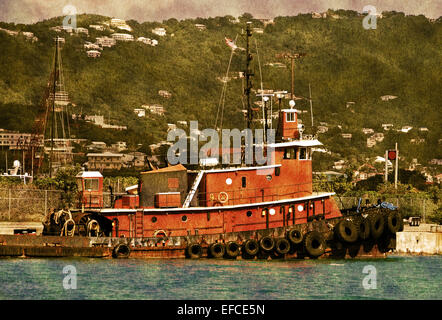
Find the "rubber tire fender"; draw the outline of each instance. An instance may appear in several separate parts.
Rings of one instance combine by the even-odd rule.
[[[385,224],[384,221],[384,216],[381,214],[375,214],[370,217],[370,224],[371,234],[373,239],[379,239],[383,233]]]
[[[287,254],[290,250],[290,243],[287,239],[283,238],[278,238],[276,241],[275,246],[275,250],[278,254],[282,255]]]
[[[304,237],[303,244],[305,250],[310,257],[316,258],[324,254],[326,245],[325,240],[321,233],[317,231],[311,231],[307,233],[306,233]]]
[[[253,239],[250,239],[245,242],[243,247],[246,254],[247,254],[250,256],[254,256],[258,253],[259,249],[259,245],[257,241]]]
[[[186,252],[189,258],[193,259],[197,259],[201,258],[202,254],[202,248],[199,244],[195,243],[192,243],[187,247]]]
[[[225,252],[225,246],[223,243],[217,242],[219,243],[214,243],[209,246],[209,253],[211,257],[216,258],[221,258],[224,256]]]
[[[303,242],[303,236],[301,231],[297,229],[293,228],[287,232],[287,238],[292,244],[297,245]]]
[[[395,210],[393,210],[385,214],[385,222],[387,229],[391,234],[395,234],[395,233],[400,231],[401,227],[401,222],[402,218],[400,213]]]
[[[112,252],[112,257],[115,258],[129,258],[131,251],[130,247],[126,244],[119,244],[115,246]]]
[[[360,217],[354,222],[357,223],[359,233],[359,237],[361,240],[365,240],[369,239],[371,232],[371,227],[370,222],[368,218]]]
[[[358,238],[359,234],[357,226],[352,221],[348,220],[341,220],[335,227],[335,233],[339,240],[349,243],[354,243]]]
[[[225,255],[229,258],[236,258],[240,253],[240,247],[238,243],[234,241],[229,241],[225,246]]]
[[[268,252],[272,251],[275,247],[275,241],[272,237],[268,236],[263,236],[259,241],[259,246],[263,251]]]

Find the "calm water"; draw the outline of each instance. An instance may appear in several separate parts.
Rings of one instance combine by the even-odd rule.
[[[181,260],[145,260],[131,259],[125,260],[73,259],[0,259],[0,299],[124,299],[211,299],[254,299],[258,300],[295,299],[442,299],[442,256],[414,257],[391,256],[386,259],[374,260],[271,261]],[[63,288],[63,268],[68,265],[75,266],[77,274],[77,289],[67,290]],[[367,290],[363,288],[362,281],[367,275],[362,272],[365,265],[375,266],[377,273],[377,289]]]

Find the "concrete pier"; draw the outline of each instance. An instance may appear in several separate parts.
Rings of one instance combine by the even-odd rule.
[[[438,254],[442,254],[442,225],[422,224],[418,226],[412,226],[404,225],[404,231],[396,233],[396,251],[399,253],[422,254],[427,254],[431,255]]]
[[[44,227],[42,223],[40,222],[0,222],[0,235],[26,234],[41,235]]]

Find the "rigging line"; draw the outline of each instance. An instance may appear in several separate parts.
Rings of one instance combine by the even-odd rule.
[[[261,94],[261,105],[263,113],[263,127],[265,131],[266,122],[265,124],[265,122],[264,105],[263,87],[262,74],[261,66],[260,61],[258,50],[257,42],[255,38],[254,41],[255,39],[256,53],[258,59],[258,63],[260,75]],[[266,133],[264,131],[264,142],[266,138]]]
[[[227,81],[230,68],[232,59],[233,58],[234,50],[232,49],[226,74],[225,80],[222,91],[218,107],[217,114],[215,122],[215,130],[218,123],[218,118],[220,109],[221,107],[221,116],[220,121],[221,125],[220,125],[222,128],[223,116],[223,112],[224,108],[225,100],[227,89]],[[238,35],[238,33],[235,38],[235,42],[237,41]]]

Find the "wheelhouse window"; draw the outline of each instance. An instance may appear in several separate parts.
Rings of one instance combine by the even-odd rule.
[[[247,182],[246,181],[246,177],[242,177],[242,187],[245,188],[246,188]]]
[[[300,148],[299,157],[300,160],[310,160],[311,158],[311,153],[309,149],[307,148]]]
[[[85,186],[85,190],[98,191],[99,189],[99,179],[85,179],[84,182]]]
[[[294,112],[287,112],[286,115],[286,122],[295,122],[296,120],[296,113]]]
[[[296,159],[297,150],[294,148],[286,148],[284,151],[284,159]]]

